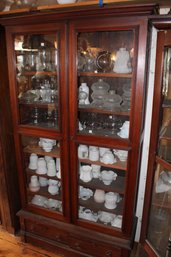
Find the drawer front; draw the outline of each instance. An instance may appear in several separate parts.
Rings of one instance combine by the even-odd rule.
[[[61,230],[55,227],[53,227],[49,225],[48,226],[44,224],[34,223],[30,221],[26,221],[25,227],[26,225],[26,231],[30,232],[36,235],[41,236],[48,239],[59,242],[65,244],[69,245],[68,244],[69,238],[68,240],[69,234],[65,231]]]
[[[103,244],[99,242],[95,242],[82,238],[82,240],[79,239],[75,237],[70,237],[69,241],[70,247],[78,251],[80,251],[88,254],[95,257],[121,257],[121,249],[116,247],[117,248],[104,244]]]
[[[64,231],[55,227],[49,225],[41,224],[37,222],[26,220],[25,223],[25,227],[26,231],[38,236],[49,239],[53,241],[58,242],[65,245],[71,249],[72,249],[78,252],[87,254],[88,256],[97,257],[120,257],[122,256],[121,252],[121,248],[117,247],[113,247],[113,246],[106,243],[102,243],[99,241],[93,241],[84,237],[79,238],[72,233],[70,232]]]

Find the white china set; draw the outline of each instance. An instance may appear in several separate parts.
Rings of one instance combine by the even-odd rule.
[[[48,156],[42,157],[38,157],[38,155],[34,153],[32,153],[29,158],[29,164],[28,168],[32,170],[35,170],[36,174],[41,175],[45,175],[45,174],[50,177],[54,177],[57,176],[60,180],[61,176],[60,159],[61,158],[56,158],[56,163],[53,157]]]
[[[59,211],[62,211],[62,203],[61,201],[49,198],[49,199],[46,197],[39,195],[36,194],[33,198],[32,197],[31,203],[38,206],[50,209],[55,209],[53,210],[59,209]]]
[[[35,175],[33,175],[30,177],[30,181],[29,186],[30,191],[34,192],[38,192],[40,189],[40,187],[48,187],[48,192],[52,195],[54,195],[59,194],[60,186],[61,186],[61,182],[56,180],[44,178],[45,177],[39,177]]]
[[[105,203],[104,204],[104,205],[107,209],[111,209],[111,210],[116,208],[118,203],[122,200],[122,197],[118,194],[120,193],[109,192],[105,193],[105,191],[101,189],[96,189],[93,193],[93,190],[86,188],[82,186],[80,186],[79,189],[79,198],[81,198],[83,200],[87,200],[91,197],[93,196],[95,202],[101,204]]]
[[[118,215],[111,213],[103,211],[99,211],[98,213],[95,213],[89,209],[85,208],[81,206],[79,208],[79,218],[95,222],[101,222],[105,224],[111,224],[111,226],[119,228],[121,228],[122,224],[122,215]]]
[[[118,94],[117,94],[115,90],[111,89],[110,90],[110,85],[104,81],[100,78],[99,80],[91,85],[91,90],[92,88],[93,92],[91,95],[92,100],[90,102],[90,90],[88,85],[84,82],[80,84],[78,91],[78,100],[80,105],[90,105],[95,106],[100,108],[105,107],[103,108],[111,109],[121,107],[123,101],[122,97]]]
[[[89,159],[91,161],[99,161],[106,164],[112,164],[118,161],[116,159],[113,152],[108,148],[92,146],[89,146],[80,144],[78,147],[78,157],[81,159]]]
[[[100,171],[101,166],[97,165],[83,165],[81,166],[80,167],[80,172],[79,170],[80,176],[80,180],[81,180],[86,183],[91,181],[93,178],[97,178],[101,180],[104,184],[105,185],[109,185],[113,182],[111,181],[115,181],[117,177],[117,173],[111,170],[104,170]]]
[[[110,148],[101,147],[82,145],[84,144],[80,144],[78,147],[78,158],[81,159],[88,159],[91,161],[99,161],[105,164],[113,164],[117,162],[117,157],[119,160],[120,161],[125,161],[127,160],[128,152],[124,150],[120,150],[116,149],[111,150]],[[123,125],[123,129],[121,135],[123,138],[128,133],[125,128],[128,126],[128,122],[127,124]]]

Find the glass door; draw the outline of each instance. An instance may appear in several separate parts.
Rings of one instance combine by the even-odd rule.
[[[16,146],[19,176],[23,207],[31,211],[50,217],[61,219],[69,219],[68,211],[69,205],[69,200],[63,200],[69,197],[68,182],[68,178],[67,174],[68,170],[68,157],[66,143],[67,134],[66,101],[66,89],[64,61],[65,59],[65,30],[64,25],[60,24],[50,25],[46,24],[46,28],[39,31],[40,27],[35,25],[32,27],[13,28],[8,31],[8,38],[14,53],[8,50],[9,66],[11,69],[11,78],[14,74],[14,81],[11,79],[10,88],[13,107],[13,118]],[[13,56],[15,61],[15,66],[11,65],[13,62]]]
[[[15,36],[16,69],[17,91],[19,114],[19,123],[26,126],[30,126],[48,128],[52,129],[53,128],[58,129],[59,125],[59,89],[58,87],[59,83],[57,74],[59,74],[58,64],[59,46],[58,34],[54,33],[50,34],[22,34]]]
[[[171,253],[169,253],[169,249],[167,250],[169,239],[169,237],[171,241],[171,46],[166,46],[168,47],[164,47],[163,58],[163,64],[161,93],[160,106],[159,128],[155,160],[154,167],[154,182],[152,192],[151,206],[150,210],[149,221],[148,225],[147,238],[150,243],[158,255],[156,256],[166,257],[171,256]]]
[[[106,22],[106,27],[102,28],[98,19],[93,28],[90,29],[90,23],[78,24],[77,22],[76,27],[71,25],[71,32],[72,42],[69,43],[76,46],[75,51],[76,57],[75,62],[70,63],[76,76],[71,77],[70,104],[70,109],[72,113],[72,121],[70,125],[70,130],[72,135],[71,146],[72,155],[74,154],[72,161],[72,180],[73,194],[77,199],[73,198],[72,206],[73,204],[75,222],[81,226],[105,233],[121,235],[128,225],[125,214],[129,212],[132,220],[133,216],[133,192],[135,188],[137,172],[137,164],[131,169],[132,150],[134,146],[133,130],[132,121],[137,118],[134,116],[135,108],[135,93],[136,91],[135,76],[137,69],[137,32],[134,26],[116,28]],[[139,104],[143,98],[140,93]],[[137,121],[137,128],[140,127],[139,121]],[[136,144],[139,144],[139,139],[137,138]],[[129,189],[132,182],[132,190]]]

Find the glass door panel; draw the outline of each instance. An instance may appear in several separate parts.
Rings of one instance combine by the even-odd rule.
[[[47,128],[58,128],[59,124],[58,123],[59,118],[58,111],[59,94],[58,85],[58,65],[59,45],[58,34],[52,34],[42,35],[38,34],[22,35],[23,34],[15,36],[15,39],[16,71],[17,81],[17,93],[19,108],[19,124]]]
[[[62,212],[62,188],[61,175],[60,152],[60,142],[53,139],[45,138],[22,136],[22,151],[23,153],[24,167],[26,179],[27,197],[28,205],[53,211]]]
[[[78,213],[79,219],[86,220],[90,222],[95,222],[102,225],[118,228],[122,227],[123,206],[125,189],[128,151],[120,149],[112,149],[104,147],[100,147],[89,145],[85,145],[79,144],[78,149],[78,193],[79,202]]]
[[[78,46],[77,53],[78,92],[78,130],[80,134],[93,134],[114,137],[125,138],[129,138],[129,125],[131,105],[132,95],[132,80],[134,56],[134,32],[130,30],[126,31],[119,31],[78,33],[77,46]]]
[[[159,124],[160,128],[158,139],[158,144],[156,160],[156,165],[154,181],[151,206],[149,223],[147,237],[149,241],[152,245],[156,252],[162,257],[166,257],[167,247],[169,239],[171,235],[171,156],[171,94],[171,48],[165,48],[164,60],[163,77],[162,97],[161,106],[161,111],[160,116],[161,124]]]

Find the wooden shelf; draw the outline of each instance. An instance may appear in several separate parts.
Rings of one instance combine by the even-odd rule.
[[[106,192],[115,192],[124,195],[125,191],[125,177],[119,176],[117,176],[116,180],[111,183],[110,185],[106,185],[99,179],[95,179],[95,178],[91,180],[92,181],[86,183],[81,180],[79,180],[79,185],[85,187],[85,188],[89,188],[94,190],[97,189],[101,189],[105,191]]]
[[[33,147],[28,145],[28,146],[25,147],[23,151],[26,153],[30,153],[28,154],[34,153],[38,155],[45,156],[49,156],[57,158],[61,157],[60,156],[60,149],[58,147],[54,147],[51,152],[46,152],[41,148],[39,146],[35,146]]]
[[[80,159],[78,160],[82,163],[85,163],[99,165],[103,167],[107,167],[109,168],[122,170],[126,171],[127,169],[127,162],[116,161],[118,162],[111,164],[106,164],[102,162],[98,161],[92,161],[88,159]]]
[[[79,107],[78,111],[83,112],[90,112],[95,113],[108,114],[120,116],[130,116],[130,112],[128,111],[127,111],[122,110],[122,108],[115,108],[112,110],[106,108],[106,110],[104,106],[104,108],[95,108],[90,105],[85,105],[87,106],[79,106]]]
[[[35,192],[31,192],[29,188],[27,190],[27,194],[30,195],[34,196],[36,195],[40,195],[48,198],[49,200],[49,198],[57,200],[60,200],[61,202],[61,192],[60,194],[61,189],[60,189],[58,194],[54,195],[50,194],[48,191],[48,187],[42,187],[38,190],[40,191]]]
[[[104,203],[97,203],[95,202],[93,197],[92,197],[87,200],[85,200],[79,199],[79,205],[92,210],[94,212],[103,211],[111,213],[118,215],[122,215],[123,213],[123,200],[121,200],[118,204],[117,202],[117,206],[116,208],[111,210],[111,209],[106,208],[104,205]]]
[[[50,110],[54,110],[59,106],[55,103],[45,103],[38,101],[30,102],[26,102],[23,100],[19,100],[19,105],[24,105],[30,108],[36,108],[34,107],[43,108],[41,109],[47,108],[48,110],[52,109]]]
[[[57,72],[53,71],[23,71],[21,74],[21,75],[26,76],[36,76],[34,75],[42,76],[40,75],[45,76],[57,76]]]
[[[28,168],[26,171],[28,176],[30,177],[31,176],[35,175],[39,177],[43,177],[48,179],[52,179],[58,181],[62,180],[56,177],[58,176],[52,176],[54,177],[49,176],[46,174],[38,174],[37,175],[36,170],[32,170]]]
[[[87,77],[102,77],[117,78],[132,78],[132,73],[127,73],[129,74],[125,73],[121,73],[123,74],[117,73],[103,73],[87,72],[79,72],[78,76]]]

